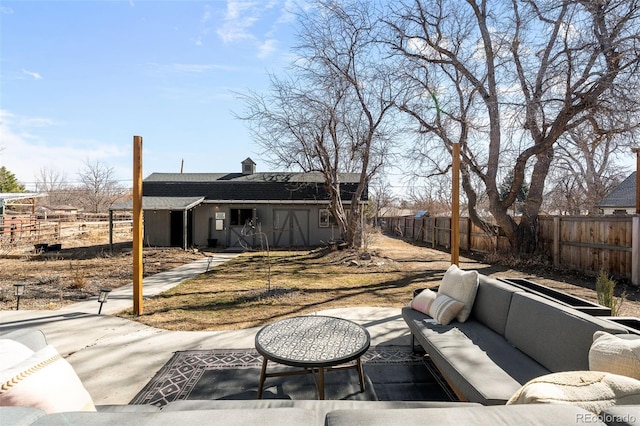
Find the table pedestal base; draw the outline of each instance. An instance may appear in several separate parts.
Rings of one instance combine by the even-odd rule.
[[[324,367],[317,367],[307,368],[299,370],[295,370],[279,372],[267,373],[267,367],[268,359],[263,356],[263,360],[259,382],[258,393],[257,398],[261,400],[265,379],[269,377],[273,377],[288,376],[306,374],[313,374],[319,399],[324,401],[325,397],[324,376],[325,372],[348,369],[357,369],[358,373],[361,392],[365,391],[363,368],[361,358],[357,358],[355,364],[351,365]],[[318,379],[316,382],[315,375],[316,370],[318,373]]]

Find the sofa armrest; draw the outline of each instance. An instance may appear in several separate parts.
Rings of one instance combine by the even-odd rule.
[[[25,329],[18,329],[3,333],[0,334],[0,339],[10,339],[19,342],[35,352],[47,346],[48,343],[44,334],[40,329],[27,328]]]

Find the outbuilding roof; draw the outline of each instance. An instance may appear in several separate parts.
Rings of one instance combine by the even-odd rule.
[[[143,196],[148,197],[204,197],[205,201],[225,202],[262,201],[286,202],[290,201],[323,202],[330,200],[324,184],[324,177],[319,173],[287,173],[266,172],[249,174],[235,173],[153,173],[143,181]],[[359,174],[341,174],[339,178],[341,182],[342,199],[347,203],[351,200],[359,181]],[[366,191],[362,200],[367,199]]]
[[[204,197],[167,197],[143,196],[142,205],[143,210],[188,210],[200,204],[204,199]],[[133,202],[130,200],[126,202],[112,206],[110,210],[133,210]]]

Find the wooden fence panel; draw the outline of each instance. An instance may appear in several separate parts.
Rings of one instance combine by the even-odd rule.
[[[633,266],[632,248],[633,232],[632,216],[559,216],[540,219],[539,230],[540,243],[544,250],[552,255],[555,264],[566,268],[575,269],[595,274],[603,270],[618,277],[631,278]]]
[[[602,269],[618,278],[630,279],[636,286],[640,269],[639,248],[634,246],[634,219],[636,228],[640,228],[640,219],[629,216],[540,216],[538,227],[538,240],[541,251],[548,254],[556,266],[564,268],[577,270],[590,274],[596,274]],[[406,238],[424,242],[433,247],[451,248],[451,219],[447,217],[433,217],[419,218],[405,217],[403,218],[392,218],[387,221],[387,231]],[[460,248],[464,250],[487,253],[496,250],[503,253],[510,253],[510,243],[496,226],[493,235],[489,235],[482,229],[472,224],[469,218],[460,218]],[[640,241],[640,237],[636,235],[635,240]]]

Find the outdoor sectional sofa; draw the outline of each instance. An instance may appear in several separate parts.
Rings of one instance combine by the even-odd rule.
[[[597,415],[574,405],[544,404],[486,406],[472,402],[340,401],[298,400],[191,400],[171,402],[161,409],[151,405],[127,405],[93,406],[89,396],[70,366],[47,342],[43,333],[35,329],[21,329],[0,335],[0,372],[4,377],[0,382],[0,406],[0,414],[0,425],[129,425],[133,426],[186,424],[231,426],[259,424],[263,426],[314,425],[322,426],[433,425],[487,424],[497,425],[624,424],[640,425],[640,404],[608,408]],[[486,315],[500,320],[500,315],[494,316],[482,311],[484,297],[500,301],[510,289],[501,284],[496,290],[484,281],[474,313],[476,317]],[[7,365],[16,365],[18,354],[11,352],[13,346],[25,354],[33,350],[33,356],[46,352],[42,360],[18,375],[7,373]],[[422,328],[420,317],[405,309],[406,318],[412,318],[414,333],[426,333],[418,340],[426,342],[430,333]],[[45,399],[51,397],[56,400],[45,409],[32,407],[44,405],[38,398]],[[504,378],[494,382],[493,377],[484,375],[483,379],[500,385]],[[6,396],[17,390],[19,394],[12,400]],[[475,384],[474,374],[468,374],[470,385]],[[479,324],[470,327],[471,333],[480,328]],[[20,404],[20,398],[28,400],[30,404]],[[552,314],[546,323],[557,317]],[[501,397],[489,397],[490,402]],[[20,376],[19,380],[6,379]],[[20,384],[27,389],[18,390]],[[29,383],[21,378],[35,381]],[[493,343],[497,337],[488,340]],[[495,326],[499,321],[490,322]],[[485,386],[478,386],[484,391]]]
[[[486,405],[504,405],[524,385],[532,379],[558,372],[589,371],[589,353],[596,331],[604,331],[613,334],[627,334],[627,329],[613,322],[586,314],[484,275],[478,273],[478,284],[470,315],[465,322],[453,321],[446,325],[433,322],[428,315],[408,307],[403,308],[402,315],[411,330],[412,336],[424,349],[461,401],[470,401]]]

